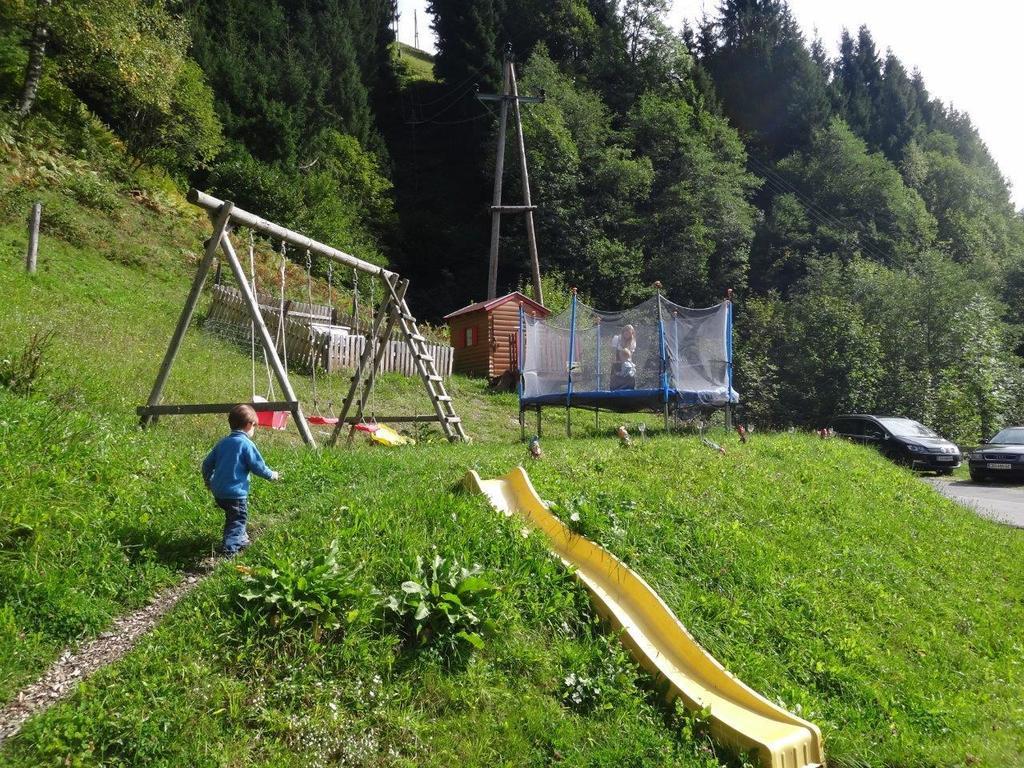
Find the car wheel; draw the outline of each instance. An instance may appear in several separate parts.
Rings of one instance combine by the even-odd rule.
[[[988,479],[984,472],[971,468],[969,472],[971,480],[975,482],[984,482]]]

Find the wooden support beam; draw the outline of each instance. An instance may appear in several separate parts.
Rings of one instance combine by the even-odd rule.
[[[531,212],[537,210],[538,206],[534,205],[493,205],[489,208],[492,212],[511,213],[522,213]]]
[[[377,349],[359,401],[355,416],[361,419],[364,413],[365,405],[375,383],[376,377],[393,330],[401,311],[401,302],[407,291],[409,282],[406,278],[399,283],[397,293],[390,289],[392,309],[388,316],[384,329],[377,338]],[[388,281],[389,286],[393,285]]]
[[[142,416],[188,415],[228,413],[240,403],[200,403],[196,404],[164,404],[149,406],[140,406],[136,408],[137,415]],[[295,401],[246,402],[255,412],[264,412],[293,411],[299,404]]]
[[[371,339],[377,339],[387,316],[392,308],[392,298],[389,292],[384,295],[379,309],[374,318],[374,323],[370,331],[366,336],[366,341],[351,382],[349,390],[345,398],[339,420],[328,441],[329,446],[335,445],[354,401],[365,369],[375,351]],[[388,278],[384,278],[385,283],[389,285]],[[395,307],[396,312],[400,309]]]
[[[303,235],[268,221],[235,206],[230,213],[230,221],[260,232],[275,239],[283,241],[300,249],[307,249],[312,253],[372,275],[383,277],[394,275],[395,273],[319,242]],[[189,202],[212,212],[220,210],[224,202],[212,196],[192,188],[187,195]]]
[[[186,331],[189,326],[206,278],[222,239],[226,240],[225,236],[233,207],[233,202],[224,202],[214,217],[214,232],[206,244],[204,255],[199,265],[184,306],[147,402],[147,406],[154,406],[159,403],[172,366]],[[143,428],[147,427],[154,418],[150,415],[144,415],[140,423]]]
[[[304,442],[312,448],[317,445],[301,409],[297,404],[298,399],[288,377],[287,372],[279,356],[275,345],[260,311],[258,302],[253,293],[244,270],[228,237],[222,237],[221,244],[251,317],[254,327],[258,332],[268,359],[283,393],[288,401],[296,404],[291,411],[295,419],[297,428]]]

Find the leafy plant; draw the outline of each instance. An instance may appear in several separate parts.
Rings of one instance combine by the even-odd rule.
[[[478,565],[466,569],[453,559],[450,563],[437,554],[429,562],[417,556],[415,577],[403,582],[398,592],[387,596],[383,602],[385,613],[398,619],[407,638],[422,645],[437,644],[452,650],[484,647],[484,635],[493,629],[493,619],[488,615],[494,611],[494,598],[498,590],[481,576],[482,567]]]
[[[312,627],[315,639],[319,640],[323,630],[336,630],[355,621],[360,614],[359,605],[365,596],[365,591],[354,582],[355,570],[346,570],[337,562],[338,546],[335,539],[327,552],[312,559],[292,563],[281,560],[272,560],[270,566],[235,566],[247,588],[237,596],[247,613],[252,616],[254,623],[268,625],[276,630],[291,627]]]

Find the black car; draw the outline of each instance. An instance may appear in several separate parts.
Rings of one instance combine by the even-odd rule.
[[[980,482],[990,478],[1001,477],[1011,479],[1024,480],[1024,425],[1004,428],[968,455],[969,472],[972,480]]]
[[[838,416],[831,421],[830,428],[836,434],[862,444],[874,446],[890,459],[914,469],[935,471],[941,474],[949,474],[961,464],[961,454],[957,446],[923,425],[908,418],[854,414]]]

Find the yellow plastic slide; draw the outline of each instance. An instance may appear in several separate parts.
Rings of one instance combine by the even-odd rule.
[[[468,471],[465,482],[468,489],[485,494],[494,507],[510,516],[516,512],[547,536],[554,552],[570,567],[589,590],[599,612],[621,631],[621,640],[640,665],[668,685],[668,698],[681,697],[689,710],[709,709],[711,734],[722,744],[745,751],[755,751],[764,768],[806,768],[823,764],[822,740],[819,728],[772,703],[742,683],[711,656],[695,640],[659,596],[639,575],[604,549],[572,531],[547,510],[522,466],[502,478],[483,481],[475,471]]]

